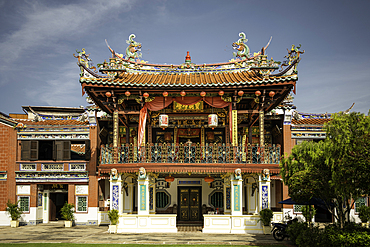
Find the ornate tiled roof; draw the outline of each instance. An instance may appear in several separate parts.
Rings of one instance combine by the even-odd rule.
[[[178,74],[174,73],[170,74],[139,74],[123,73],[117,78],[88,78],[82,77],[79,81],[91,84],[115,85],[128,86],[149,86],[178,87],[201,86],[218,86],[241,85],[269,84],[287,81],[297,80],[298,79],[297,75],[265,78],[253,71],[244,71],[242,72],[202,73],[194,74]]]

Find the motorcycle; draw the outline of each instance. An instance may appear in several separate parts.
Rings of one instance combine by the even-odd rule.
[[[283,241],[285,238],[286,236],[288,239],[289,235],[287,232],[287,229],[289,225],[298,220],[296,219],[292,219],[294,220],[290,220],[286,223],[276,223],[272,222],[273,227],[271,231],[273,236],[275,240],[279,241]]]

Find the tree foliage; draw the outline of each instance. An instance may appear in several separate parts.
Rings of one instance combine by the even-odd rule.
[[[370,174],[370,117],[363,114],[354,112],[349,114],[337,114],[325,126],[327,137],[324,141],[316,142],[303,142],[302,144],[295,146],[289,156],[285,154],[280,164],[282,177],[285,183],[289,188],[289,194],[296,202],[307,202],[313,197],[320,198],[327,203],[329,210],[334,213],[330,208],[329,202],[333,202],[337,214],[334,214],[341,226],[349,219],[349,212],[355,200],[362,195],[369,194],[370,188],[370,183],[368,183],[368,174]]]

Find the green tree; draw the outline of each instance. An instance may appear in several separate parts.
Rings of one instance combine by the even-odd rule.
[[[327,204],[328,208],[335,217],[342,227],[349,218],[350,210],[353,206],[355,199],[370,192],[370,186],[367,176],[370,172],[370,117],[360,113],[351,113],[349,114],[336,114],[330,122],[325,126],[327,137],[324,141],[316,142],[305,142],[293,148],[291,155],[284,155],[280,164],[282,177],[285,183],[289,188],[289,194],[296,202],[307,202],[314,196],[323,199],[326,203],[331,202],[335,203],[333,209]]]

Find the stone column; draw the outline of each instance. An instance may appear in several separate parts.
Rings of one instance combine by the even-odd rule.
[[[271,208],[271,188],[270,190],[271,183],[269,171],[268,169],[264,169],[263,173],[259,175],[259,209],[261,210],[267,208]]]
[[[241,171],[240,169],[236,169],[234,174],[232,175],[231,180],[231,215],[235,216],[244,214],[243,213],[242,206],[242,199],[243,195],[242,191],[243,189],[243,185],[241,175]]]
[[[149,177],[146,173],[145,169],[142,166],[139,170],[138,183],[138,215],[149,215]]]
[[[120,211],[122,208],[122,182],[121,178],[118,174],[116,169],[114,167],[111,171],[110,180],[110,210],[115,209]]]

